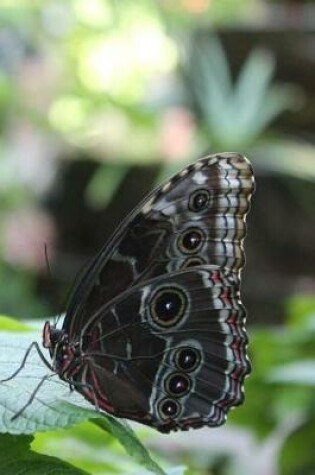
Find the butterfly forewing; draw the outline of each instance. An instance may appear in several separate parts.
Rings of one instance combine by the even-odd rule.
[[[101,306],[130,287],[154,277],[198,265],[213,264],[238,272],[244,265],[244,254],[242,243],[246,231],[245,220],[253,190],[253,176],[250,164],[243,156],[235,153],[225,153],[206,157],[189,166],[158,188],[133,211],[89,266],[73,297],[65,318],[64,327],[71,339],[79,338],[83,327]]]

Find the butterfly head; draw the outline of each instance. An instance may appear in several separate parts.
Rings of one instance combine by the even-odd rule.
[[[63,329],[58,329],[48,321],[46,321],[43,330],[43,347],[49,349],[50,355],[52,359],[52,365],[54,369],[57,373],[61,374],[65,371],[65,367],[68,366],[70,358],[73,356],[69,342],[68,336]]]

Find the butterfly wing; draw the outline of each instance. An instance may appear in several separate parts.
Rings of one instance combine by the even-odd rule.
[[[129,288],[149,279],[182,269],[209,264],[217,265],[224,269],[239,272],[244,263],[244,253],[242,244],[246,231],[245,218],[250,205],[250,200],[254,187],[253,172],[250,164],[246,158],[236,153],[225,153],[217,155],[210,155],[189,166],[151,193],[124,221],[86,270],[74,293],[67,311],[63,327],[71,341],[77,341],[81,336],[83,327],[99,310],[104,304]]]
[[[240,404],[243,399],[242,385],[245,375],[251,370],[246,354],[247,337],[244,329],[245,311],[239,297],[239,278],[236,272],[227,271],[216,266],[206,265],[200,267],[175,272],[155,278],[132,288],[105,306],[84,328],[83,363],[73,379],[83,383],[78,390],[93,403],[96,395],[99,406],[119,417],[124,417],[150,425],[163,432],[206,425],[215,426],[222,424],[230,407]],[[86,386],[86,382],[93,382],[94,393]]]
[[[87,269],[75,292],[66,315],[63,328],[72,342],[80,342],[82,361],[71,376],[77,388],[87,399],[116,416],[129,418],[152,426],[163,432],[207,425],[217,426],[223,423],[230,407],[240,404],[243,399],[242,383],[250,368],[246,353],[247,336],[244,329],[245,311],[239,296],[240,272],[244,264],[243,240],[246,232],[245,220],[254,186],[252,169],[247,159],[235,152],[205,157],[187,168],[148,196],[123,223]]]

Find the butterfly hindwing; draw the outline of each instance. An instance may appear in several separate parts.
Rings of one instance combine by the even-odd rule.
[[[236,273],[232,273],[214,266],[206,266],[180,271],[149,280],[130,289],[104,308],[85,329],[85,345],[83,349],[87,356],[75,380],[92,381],[100,407],[120,417],[125,417],[151,425],[164,432],[174,429],[183,429],[207,424],[215,426],[222,424],[230,407],[241,403],[243,398],[242,382],[250,367],[245,351],[247,340],[244,328],[245,311],[239,296],[239,279]],[[93,395],[83,386],[81,392],[93,402]]]

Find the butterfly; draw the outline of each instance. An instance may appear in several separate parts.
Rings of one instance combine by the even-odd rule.
[[[244,326],[246,311],[240,299],[240,274],[245,262],[243,243],[246,232],[245,222],[254,188],[254,179],[251,165],[245,157],[236,153],[223,153],[207,156],[188,166],[150,194],[130,213],[85,270],[73,293],[61,328],[46,322],[43,331],[43,346],[49,349],[51,360],[47,365],[97,408],[115,416],[134,420],[163,432],[223,424],[231,407],[241,404],[244,398],[243,383],[251,368],[246,350],[248,341]]]

